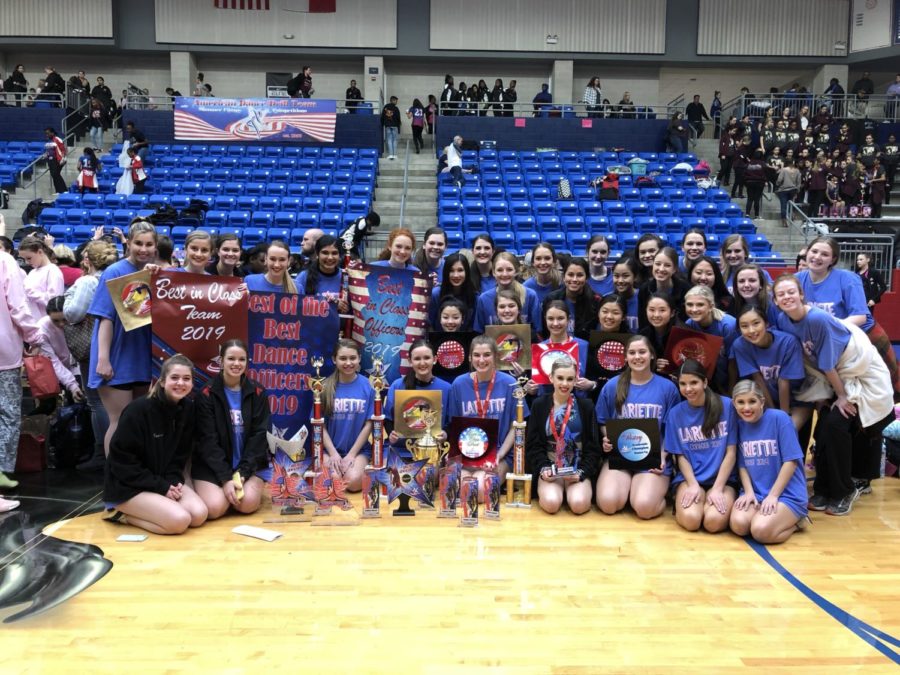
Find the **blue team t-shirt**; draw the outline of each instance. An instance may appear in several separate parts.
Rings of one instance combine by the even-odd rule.
[[[226,387],[224,389],[229,408],[229,417],[231,424],[233,453],[232,462],[232,469],[237,469],[242,456],[244,436],[244,422],[242,414],[242,393],[240,389],[233,389]]]
[[[533,290],[537,297],[539,306],[543,304],[544,300],[548,294],[560,287],[559,285],[554,286],[551,284],[543,285],[539,284],[536,277],[531,277],[523,282],[523,286],[532,290]]]
[[[491,398],[487,402],[487,418],[497,419],[499,423],[498,447],[502,443],[511,428],[516,416],[516,400],[512,395],[517,383],[511,375],[497,371]],[[476,405],[473,383],[473,373],[467,373],[457,377],[451,385],[448,418],[457,417],[479,418],[481,414]],[[478,382],[480,400],[484,406],[490,381]],[[524,403],[524,413],[527,418],[529,410],[527,403]]]
[[[860,278],[857,274],[843,269],[834,268],[822,282],[814,283],[811,278],[808,270],[803,270],[795,274],[803,291],[806,303],[814,306],[839,319],[844,319],[852,315],[862,315],[866,317],[865,323],[860,327],[867,333],[875,323],[867,305],[864,289]]]
[[[489,291],[481,293],[478,299],[472,328],[477,332],[482,333],[485,326],[499,323],[496,314],[496,288]],[[537,329],[541,324],[541,306],[533,289],[525,287],[525,299],[522,309],[523,321],[530,324]]]
[[[342,277],[341,272],[338,268],[332,275],[325,275],[320,272],[316,292],[313,294],[316,298],[323,299],[336,303],[339,298],[342,291]],[[305,289],[308,276],[308,270],[304,270],[296,277],[296,284],[298,293],[305,295],[306,293]]]
[[[637,333],[639,329],[639,307],[637,294],[635,292],[627,301],[626,316],[626,320],[628,328],[631,333]]]
[[[441,391],[442,411],[439,430],[447,430],[449,419],[448,413],[451,384],[440,378],[434,377],[428,385],[422,385],[417,379],[415,389],[419,391]],[[393,381],[388,390],[385,400],[384,414],[385,418],[391,420],[395,420],[395,400],[397,391],[406,390],[403,381],[403,376]],[[390,445],[394,450],[404,456],[411,456],[405,445],[405,439],[401,439],[396,445]]]
[[[805,317],[799,321],[793,321],[786,314],[782,313],[778,316],[777,326],[780,330],[795,336],[799,341],[804,353],[815,362],[817,368],[824,372],[834,369],[847,346],[850,339],[850,331],[835,318],[817,307],[810,307]]]
[[[799,342],[796,337],[778,330],[770,329],[769,333],[772,337],[772,344],[764,349],[754,345],[741,336],[734,341],[732,348],[732,356],[736,361],[739,377],[744,378],[752,377],[756,373],[760,373],[774,402],[779,402],[778,380],[802,381],[805,376],[802,353]]]
[[[101,321],[94,322],[90,353],[88,386],[92,388],[135,383],[149,383],[151,379],[151,349],[152,327],[148,325],[126,332],[119,318],[106,285],[107,281],[139,271],[127,258],[117,262],[105,269],[102,273],[88,313],[97,318],[110,320],[113,328],[109,357],[114,373],[112,379],[104,380],[96,372],[98,357],[98,336]]]
[[[665,421],[665,448],[668,453],[676,455],[683,455],[689,462],[698,483],[702,486],[711,486],[715,481],[725,456],[727,446],[737,444],[736,414],[730,398],[721,396],[723,411],[711,438],[704,437],[702,429],[705,412],[704,406],[695,407],[686,401],[682,401],[671,409]],[[672,484],[676,486],[684,481],[684,477],[679,471],[674,478]]]
[[[798,437],[790,417],[782,410],[766,409],[758,423],[749,423],[738,418],[738,466],[748,471],[757,501],[762,502],[770,492],[784,463],[790,461],[796,461],[796,468],[779,498],[798,518],[806,517],[808,500],[806,480],[803,465],[804,454],[799,444]]]
[[[608,272],[604,278],[600,280],[595,279],[591,277],[588,278],[588,283],[590,287],[596,295],[602,298],[603,297],[614,292],[614,290],[612,274]]]
[[[256,292],[276,292],[281,293],[285,292],[284,287],[280,284],[272,284],[266,277],[266,273],[254,274],[248,275],[244,278],[244,282],[247,286],[249,291]]]
[[[729,294],[734,295],[734,278],[737,267],[735,267],[730,273],[728,277],[725,281],[725,285],[727,290]],[[763,269],[762,268],[762,272],[765,279],[769,288],[772,288],[773,281],[770,275],[767,270]]]
[[[333,409],[328,419],[326,428],[334,446],[341,456],[346,456],[350,449],[356,441],[364,426],[374,414],[374,391],[368,379],[357,374],[355,379],[348,383],[338,382],[336,386]],[[366,441],[359,454],[368,456],[371,451],[370,443]]]

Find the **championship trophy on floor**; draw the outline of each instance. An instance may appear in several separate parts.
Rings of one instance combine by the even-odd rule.
[[[442,444],[434,437],[433,433],[437,420],[438,412],[432,409],[423,413],[423,420],[425,427],[425,434],[416,439],[410,437],[406,442],[407,449],[411,452],[414,460],[426,460],[426,464],[418,475],[417,479],[429,501],[420,505],[433,509],[434,500],[438,485],[438,473],[441,460],[448,454],[450,446],[446,440]]]
[[[525,434],[526,424],[524,420],[524,401],[526,394],[524,388],[527,378],[521,376],[518,380],[518,384],[512,395],[517,399],[516,412],[516,420],[514,424],[513,471],[506,476],[507,507],[531,508],[532,474],[525,474]]]

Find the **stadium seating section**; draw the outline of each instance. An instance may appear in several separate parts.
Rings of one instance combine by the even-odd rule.
[[[7,189],[15,189],[20,172],[25,171],[25,176],[30,177],[32,172],[28,167],[44,153],[44,143],[40,141],[31,142],[11,141],[0,141],[0,187]]]

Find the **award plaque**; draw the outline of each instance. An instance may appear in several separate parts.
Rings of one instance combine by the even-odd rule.
[[[363,503],[362,518],[381,518],[381,513],[380,509],[382,490],[386,490],[387,482],[386,470],[367,465],[362,481],[362,491]]]
[[[450,445],[448,459],[461,461],[464,468],[473,470],[494,468],[497,464],[497,446],[499,430],[499,423],[497,419],[483,418],[453,417],[450,423],[448,438]]]
[[[495,520],[500,520],[501,482],[500,476],[494,472],[486,472],[484,479],[484,519]]]
[[[478,525],[479,509],[478,480],[473,476],[463,476],[461,480],[460,495],[459,499],[461,504],[460,526],[465,527],[474,527]]]
[[[304,510],[304,505],[315,501],[312,487],[306,480],[314,461],[314,457],[293,458],[280,448],[277,448],[271,461],[272,471],[269,487],[273,514],[272,518],[266,519],[265,522],[307,522],[312,518]]]
[[[578,345],[574,340],[564,343],[555,344],[547,343],[540,343],[532,346],[532,380],[538,384],[550,384],[550,374],[554,362],[563,357],[569,357],[578,365],[579,353]]]
[[[151,324],[152,320],[151,313],[152,296],[151,289],[151,275],[148,270],[144,269],[133,273],[110,279],[106,283],[109,294],[125,332]]]
[[[440,505],[438,513],[438,518],[456,518],[461,479],[461,473],[462,465],[458,462],[450,462],[440,469],[440,478],[439,491]]]
[[[460,375],[469,372],[469,350],[471,342],[479,333],[469,331],[467,332],[428,332],[428,339],[435,350],[435,363],[432,371],[435,376],[450,382]]]
[[[394,408],[394,430],[402,437],[416,439],[431,433],[432,428],[442,420],[442,396],[440,390],[398,390],[395,395]]]
[[[505,371],[513,370],[516,363],[524,370],[529,368],[531,364],[531,324],[515,324],[513,325],[489,325],[485,327],[485,335],[495,341],[498,351],[498,369]]]
[[[688,328],[676,327],[672,328],[666,343],[665,354],[664,358],[669,362],[669,372],[674,372],[688,359],[696,360],[705,368],[708,377],[712,377],[715,371],[717,360],[723,347],[723,338]]]
[[[426,507],[433,507],[433,504],[417,479],[418,475],[428,463],[426,459],[416,460],[407,460],[391,448],[387,448],[386,457],[386,466],[385,470],[388,483],[388,502],[391,503],[400,497],[400,507],[392,513],[396,516],[408,516],[415,515],[414,511],[409,508],[409,499],[414,499]]]
[[[606,423],[606,434],[614,448],[609,460],[609,468],[636,472],[659,468],[661,463],[661,448],[659,426],[658,420],[654,418],[644,419],[609,419]]]
[[[625,355],[625,343],[630,336],[628,334],[606,333],[599,331],[591,331],[589,345],[589,356],[587,360],[586,377],[593,380],[609,379],[621,373],[626,366]]]

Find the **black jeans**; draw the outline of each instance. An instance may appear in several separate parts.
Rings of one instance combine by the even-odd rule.
[[[49,172],[53,181],[55,193],[65,193],[68,189],[66,182],[61,175],[61,164],[54,158],[48,158],[47,163]]]
[[[864,429],[860,426],[858,415],[846,419],[837,408],[821,411],[815,434],[816,444],[814,493],[835,500],[842,499],[854,490],[854,478],[870,480],[880,476],[881,446],[881,433],[894,417],[892,412],[884,419]]]
[[[755,210],[755,216],[759,218],[761,201],[764,188],[764,184],[752,183],[754,184],[746,184],[747,199],[745,212],[747,216],[751,216],[751,210]]]
[[[723,185],[728,185],[730,181],[733,161],[733,157],[729,157],[720,158],[720,170],[717,175],[717,180]]]

